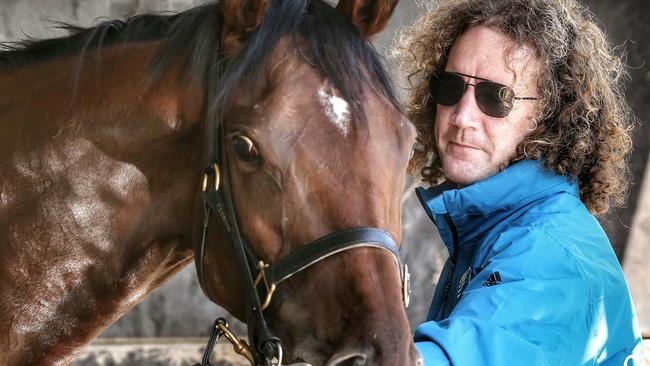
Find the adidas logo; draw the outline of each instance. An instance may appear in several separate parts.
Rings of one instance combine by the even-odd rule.
[[[487,287],[497,285],[501,283],[502,282],[500,274],[497,270],[496,272],[492,273],[485,282],[482,283],[482,286],[486,286]]]

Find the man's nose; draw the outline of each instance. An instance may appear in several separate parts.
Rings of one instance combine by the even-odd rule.
[[[472,84],[468,84],[464,93],[458,103],[453,106],[454,110],[452,116],[452,124],[461,129],[471,128],[472,129],[476,129],[479,127],[481,119],[484,115],[482,111],[479,108],[476,100],[474,87]]]

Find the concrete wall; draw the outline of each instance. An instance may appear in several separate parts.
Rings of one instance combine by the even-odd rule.
[[[628,242],[626,259],[624,263],[625,274],[629,281],[630,289],[635,300],[635,306],[640,318],[642,329],[650,331],[650,272],[648,260],[650,251],[650,158],[647,165],[639,199],[637,205],[637,214],[635,215]]]
[[[199,289],[193,267],[189,266],[105,332],[104,337],[130,336],[147,337],[170,336],[206,336],[213,317],[224,313],[207,300]],[[17,40],[29,36],[38,38],[58,34],[47,21],[58,20],[88,26],[93,24],[98,17],[113,18],[138,13],[161,10],[183,10],[201,1],[187,0],[0,0],[0,41]],[[645,329],[650,329],[650,292],[645,280],[650,273],[646,268],[648,243],[650,243],[650,183],[644,186],[643,204],[639,203],[641,182],[648,157],[648,142],[650,138],[650,129],[642,126],[635,135],[636,152],[632,160],[636,183],[627,209],[620,210],[602,221],[621,257],[625,254],[624,247],[630,236],[625,265]],[[630,102],[641,120],[648,120],[650,109],[646,101],[650,99],[650,73],[645,61],[649,56],[647,40],[649,23],[644,0],[613,2],[602,0],[586,1],[602,21],[614,43],[621,44],[627,39],[628,63],[636,69],[631,70],[633,79],[629,93]],[[413,197],[409,196],[405,202],[404,225],[405,238],[403,243],[406,260],[412,269],[413,287],[413,299],[409,314],[412,323],[419,323],[423,319],[446,254],[430,222]],[[388,30],[375,41],[381,52],[386,49],[398,26],[410,23],[421,10],[415,4],[415,0],[402,0]],[[631,237],[628,227],[633,227]],[[241,325],[235,322],[241,331]]]

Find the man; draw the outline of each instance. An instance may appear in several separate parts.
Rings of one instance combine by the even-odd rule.
[[[635,120],[625,102],[620,81],[625,74],[623,66],[586,10],[573,0],[451,0],[426,15],[405,33],[400,50],[404,71],[415,85],[407,109],[418,129],[421,148],[411,162],[432,185],[445,178],[448,184],[417,192],[426,211],[434,221],[450,253],[434,295],[427,320],[416,329],[415,339],[426,365],[641,365],[643,361],[640,332],[626,281],[608,239],[593,215],[600,215],[624,201],[630,180],[626,159],[631,147],[629,135]]]

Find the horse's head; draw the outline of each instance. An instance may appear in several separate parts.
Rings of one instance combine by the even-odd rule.
[[[366,39],[385,25],[397,1],[341,1],[335,9],[321,1],[288,1],[222,1],[223,27],[221,31],[222,52],[227,56],[228,65],[221,81],[220,108],[224,129],[222,147],[228,163],[229,181],[239,228],[255,255],[266,263],[274,263],[301,248],[308,242],[334,232],[357,227],[374,227],[386,230],[399,242],[401,235],[401,206],[406,167],[414,138],[414,129],[398,108],[383,69]],[[417,359],[403,303],[399,268],[388,251],[363,246],[332,255],[296,274],[278,285],[270,304],[264,313],[293,359],[301,359],[316,365],[414,365]],[[206,291],[229,311],[246,321],[247,290],[227,235],[215,219],[209,231],[203,259]]]

